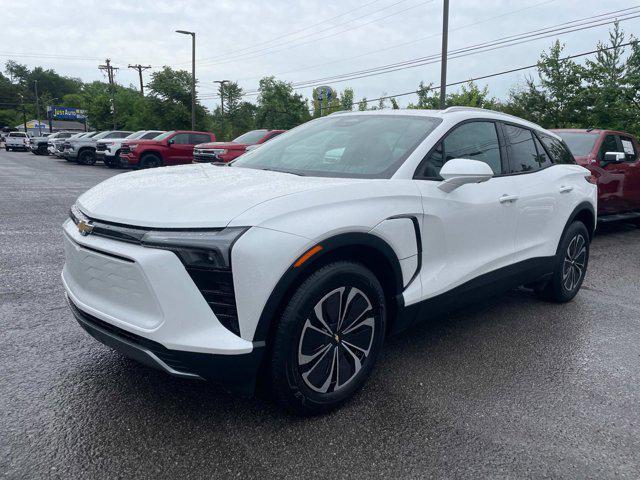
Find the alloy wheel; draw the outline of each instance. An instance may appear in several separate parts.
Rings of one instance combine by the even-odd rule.
[[[342,389],[354,379],[362,369],[370,354],[375,335],[375,312],[367,295],[355,287],[343,286],[333,290],[317,302],[303,326],[298,347],[298,369],[306,386],[319,393],[331,393]]]
[[[571,239],[565,253],[565,257],[563,262],[562,275],[562,286],[567,292],[571,292],[580,284],[585,272],[587,250],[586,241],[583,235],[578,234]]]

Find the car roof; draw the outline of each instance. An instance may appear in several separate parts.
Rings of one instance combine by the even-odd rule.
[[[505,113],[492,110],[473,107],[461,107],[456,106],[441,110],[417,109],[390,109],[369,111],[337,112],[330,115],[347,115],[351,116],[360,115],[388,115],[419,116],[436,118],[440,118],[451,123],[457,123],[461,121],[475,119],[486,119],[507,122],[521,125],[528,128],[543,131],[552,135],[558,138],[556,134],[545,129],[541,126],[530,121]]]

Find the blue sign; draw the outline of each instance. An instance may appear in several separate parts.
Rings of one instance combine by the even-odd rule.
[[[47,108],[48,116],[55,120],[85,120],[85,111],[74,107],[48,106]]]

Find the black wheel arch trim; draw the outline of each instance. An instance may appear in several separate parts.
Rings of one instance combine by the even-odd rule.
[[[561,239],[569,226],[573,223],[576,218],[585,211],[589,213],[593,221],[593,225],[591,229],[589,225],[584,225],[586,226],[591,240],[593,238],[597,224],[597,218],[596,211],[592,204],[587,201],[583,201],[575,207],[568,219],[563,230],[562,234],[560,238]]]
[[[372,248],[385,257],[393,271],[393,297],[399,309],[403,306],[402,293],[404,289],[402,273],[400,262],[393,248],[382,238],[372,233],[364,232],[350,232],[336,235],[318,242],[323,248],[308,261],[300,267],[294,267],[293,263],[282,276],[272,291],[263,309],[257,324],[253,339],[254,343],[267,341],[274,318],[286,297],[293,287],[312,272],[318,263],[328,258],[332,253],[343,247],[363,247]]]

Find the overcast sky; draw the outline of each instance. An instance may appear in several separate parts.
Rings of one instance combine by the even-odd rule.
[[[197,32],[197,75],[200,96],[208,107],[215,105],[213,80],[236,79],[247,92],[256,89],[259,78],[270,74],[291,82],[306,81],[436,54],[440,51],[442,19],[442,0],[346,0],[339,1],[295,0],[246,1],[240,0],[190,1],[163,0],[111,1],[3,1],[0,35],[0,61],[14,60],[28,65],[54,69],[60,73],[88,81],[105,78],[96,66],[108,57],[119,68],[115,80],[122,85],[137,84],[137,72],[126,68],[129,63],[190,69],[191,49],[190,38],[173,32],[178,28]],[[639,5],[627,0],[518,0],[451,0],[449,50],[456,49]],[[518,45],[450,60],[448,82],[454,82],[534,63],[554,38],[545,38]],[[439,83],[439,62],[381,75],[341,82],[324,81],[339,91],[348,86],[355,90],[356,99],[414,91],[420,81]],[[566,45],[566,55],[592,50],[599,40],[607,41],[608,25],[558,36]],[[531,71],[510,74],[480,81],[481,85],[487,84],[492,95],[502,98]],[[640,32],[640,17],[621,22],[627,33]],[[401,107],[412,99],[412,95],[398,98]],[[308,97],[312,89],[304,88],[299,91]]]

